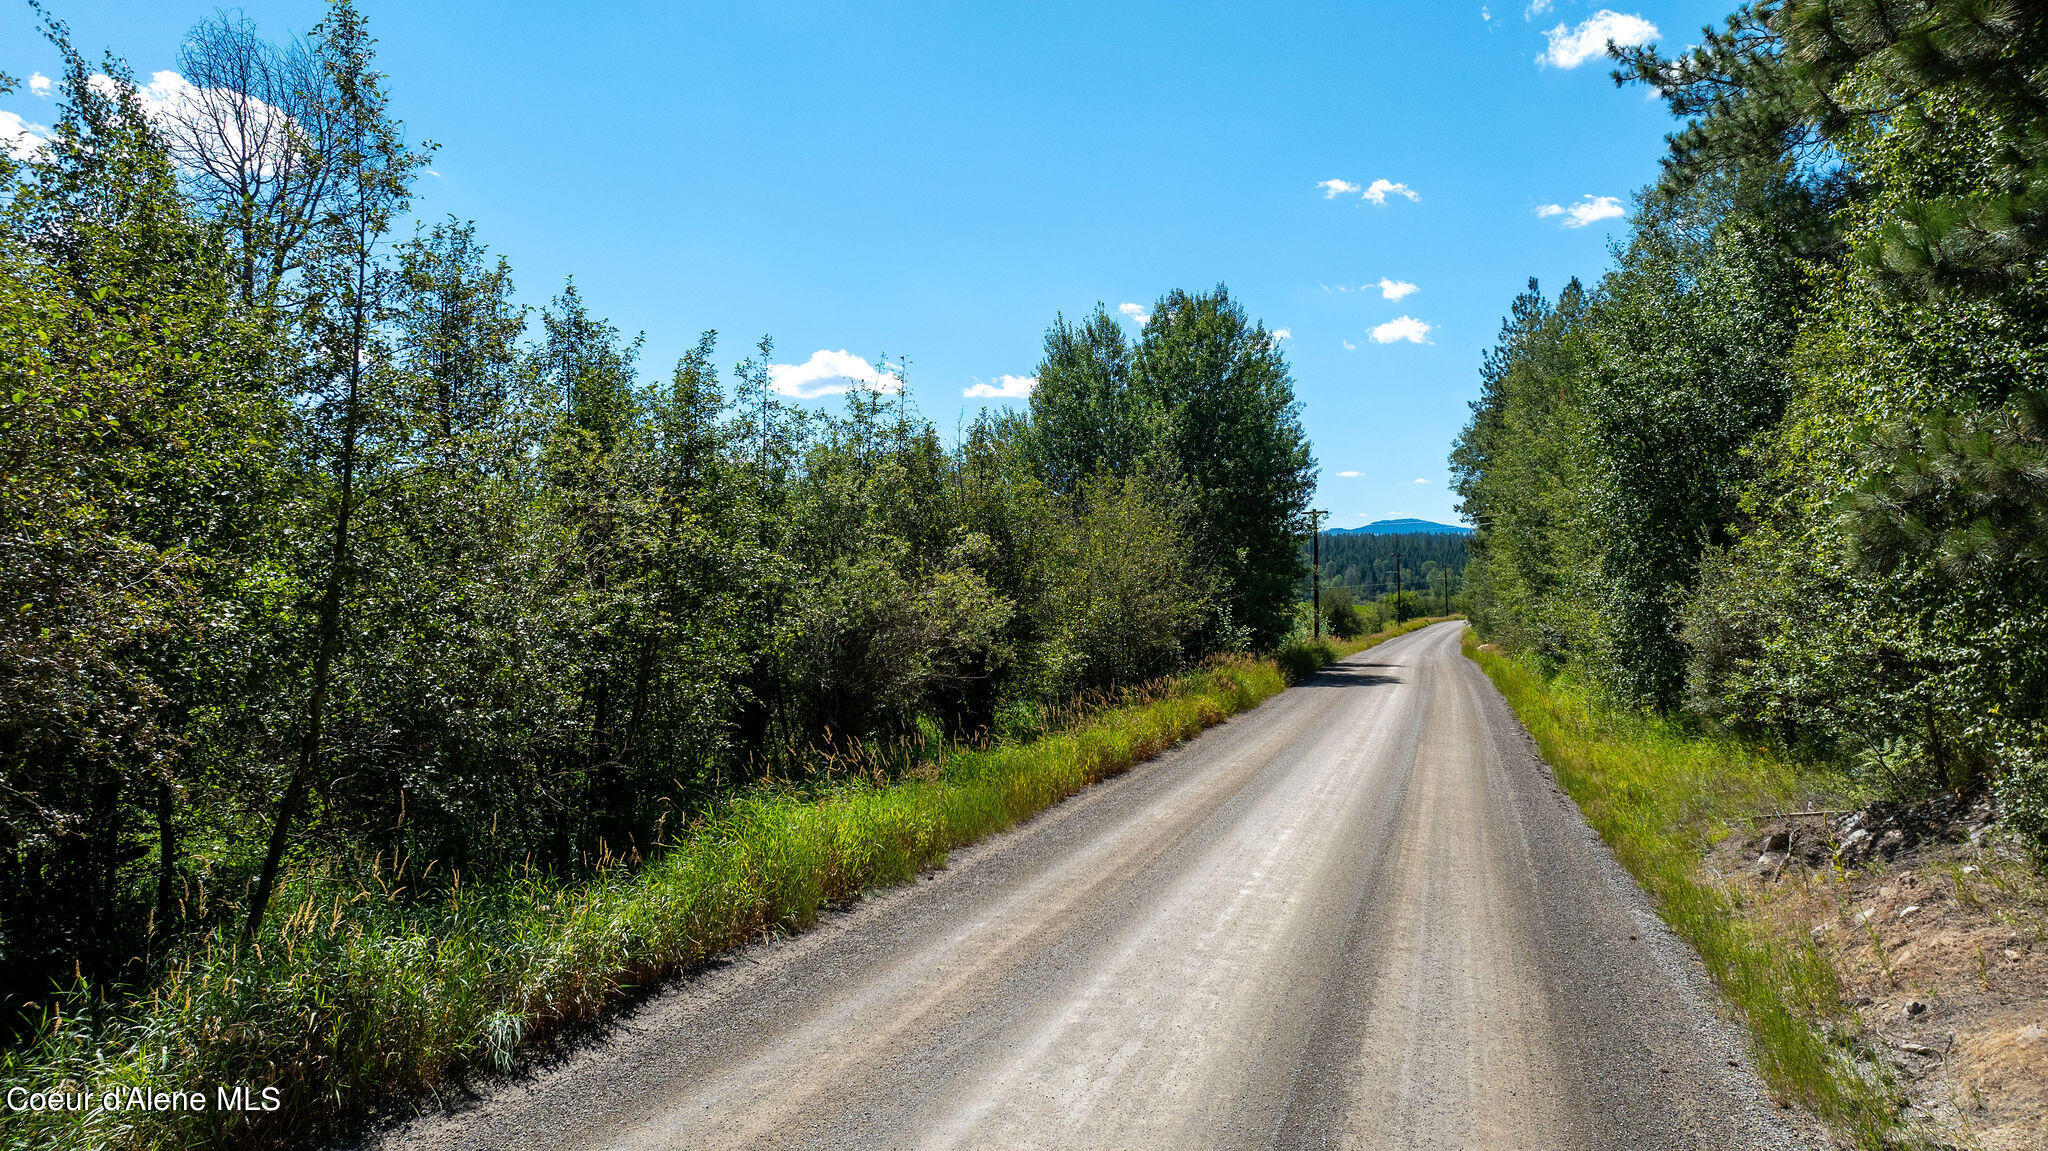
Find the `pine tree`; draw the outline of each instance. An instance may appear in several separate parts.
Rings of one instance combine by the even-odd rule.
[[[2021,0],[1768,0],[1744,7],[1685,56],[1666,58],[1653,45],[1618,50],[1616,80],[1653,84],[1688,126],[1672,137],[1668,177],[1683,182],[1718,168],[1780,172],[1843,192],[1853,191],[1857,174],[1837,161],[1874,133],[1903,134],[1907,151],[1938,147],[1960,127],[1943,109],[1961,107],[1984,140],[1981,169],[1966,185],[1925,188],[1862,252],[1868,263],[1916,292],[1953,288],[1989,293],[2014,285],[2048,252],[2048,12]]]

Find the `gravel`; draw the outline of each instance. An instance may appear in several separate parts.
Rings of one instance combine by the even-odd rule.
[[[760,946],[652,997],[602,1035],[544,1064],[366,1140],[375,1149],[1052,1148],[1784,1148],[1822,1145],[1800,1119],[1770,1104],[1700,968],[1560,792],[1505,703],[1458,649],[1461,624],[1444,624],[1388,642],[1007,834],[960,853],[934,879],[870,896],[805,935]]]

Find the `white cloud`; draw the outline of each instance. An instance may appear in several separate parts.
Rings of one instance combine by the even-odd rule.
[[[14,112],[0,111],[0,149],[17,161],[29,162],[38,154],[47,138],[49,131],[47,127],[27,122]]]
[[[1291,329],[1286,328],[1276,328],[1269,333],[1270,337],[1275,343],[1292,337]]]
[[[1539,206],[1534,210],[1539,219],[1562,215],[1567,216],[1561,223],[1565,228],[1581,228],[1600,220],[1626,216],[1626,209],[1617,197],[1586,194],[1578,202],[1568,205],[1552,203]]]
[[[1148,323],[1151,317],[1140,304],[1128,302],[1118,304],[1118,312],[1142,326]]]
[[[1384,299],[1397,301],[1419,290],[1416,284],[1403,281],[1398,281],[1383,277],[1377,285]]]
[[[1416,484],[1428,484],[1430,481],[1424,478],[1417,478],[1412,482]]]
[[[992,384],[978,380],[973,386],[963,391],[963,396],[971,398],[993,398],[1012,399],[1029,398],[1037,384],[1037,377],[1004,374],[997,377],[997,382]]]
[[[213,165],[244,162],[253,153],[253,162],[265,173],[282,160],[288,118],[283,111],[254,98],[225,89],[196,87],[174,70],[153,72],[149,84],[137,86],[134,93],[145,115],[170,132],[175,155],[181,163]],[[36,154],[49,129],[26,122],[13,113],[0,112],[0,147],[20,160]],[[110,97],[120,89],[116,81],[105,74],[95,74],[86,81],[94,91]],[[37,72],[30,77],[29,88],[37,97],[50,98],[55,83]],[[196,137],[179,125],[186,120],[207,123],[208,129]],[[244,124],[254,139],[220,137],[216,132],[238,133],[243,129],[218,126]]]
[[[1655,25],[1642,17],[1602,9],[1573,29],[1562,23],[1547,32],[1548,48],[1536,59],[1539,64],[1569,69],[1604,55],[1608,42],[1624,47],[1644,44],[1658,38],[1659,32]]]
[[[1354,470],[1345,470],[1337,473],[1338,477],[1343,478],[1360,478],[1361,472]]]
[[[1355,344],[1347,340],[1339,340],[1345,350],[1357,350],[1358,345]]]
[[[1480,10],[1480,15],[1483,22],[1490,22],[1492,18],[1489,7],[1483,4]]]
[[[1340,195],[1359,194],[1364,201],[1384,206],[1389,195],[1397,195],[1412,201],[1419,201],[1419,195],[1404,183],[1378,178],[1365,187],[1342,179],[1332,179],[1319,182],[1315,186],[1323,191],[1323,198],[1328,200]]]
[[[1551,11],[1554,6],[1554,0],[1532,0],[1525,10],[1524,17],[1525,21],[1531,20],[1535,17],[1546,14]]]
[[[149,84],[136,87],[136,94],[145,111],[155,117],[180,106],[203,99],[205,94],[175,71],[164,70],[153,73]],[[103,73],[92,76],[88,82],[95,91],[111,97],[118,91],[118,86],[112,78]]]
[[[1374,180],[1362,193],[1364,199],[1377,205],[1384,205],[1389,194],[1402,196],[1411,201],[1419,201],[1419,195],[1403,183],[1393,182],[1382,178]]]
[[[224,88],[199,88],[174,71],[165,70],[152,73],[149,84],[136,87],[136,96],[145,114],[170,130],[175,154],[182,163],[196,163],[210,167],[240,163],[252,152],[259,171],[267,174],[282,161],[289,119],[285,112],[256,98]],[[96,74],[87,81],[94,90],[111,97],[119,89],[115,81],[105,74]],[[197,135],[179,125],[192,121],[209,126]]]
[[[886,362],[879,370],[863,358],[843,350],[833,351],[820,349],[801,365],[775,364],[769,366],[769,382],[772,390],[781,395],[802,399],[810,399],[844,393],[856,387],[865,387],[887,394],[901,392],[903,381]]]
[[[1433,326],[1412,317],[1404,315],[1373,328],[1371,334],[1373,341],[1384,344],[1402,341],[1419,344],[1432,343],[1427,337]]]

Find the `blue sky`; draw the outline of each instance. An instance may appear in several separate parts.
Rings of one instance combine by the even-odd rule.
[[[645,369],[660,376],[701,329],[717,328],[728,365],[769,332],[792,390],[832,386],[801,371],[905,358],[917,404],[947,429],[983,405],[1024,402],[962,393],[1020,389],[1055,313],[1149,303],[1166,289],[1224,284],[1271,328],[1281,329],[1323,475],[1318,501],[1338,527],[1397,516],[1454,519],[1444,456],[1477,390],[1477,364],[1512,296],[1532,274],[1552,292],[1570,276],[1597,278],[1632,192],[1654,177],[1669,117],[1639,89],[1616,89],[1594,48],[1608,31],[1682,48],[1724,3],[1549,3],[1542,12],[1473,2],[956,4],[395,2],[361,0],[408,132],[441,143],[417,211],[475,219],[483,239],[512,260],[524,298],[539,305],[572,273],[595,310],[648,337]],[[204,0],[50,0],[89,55],[111,47],[143,78],[172,67],[183,30],[212,10]],[[56,73],[22,4],[0,8],[0,71]],[[312,28],[322,6],[309,0],[253,0],[242,7],[273,39]],[[26,89],[0,100],[0,123],[48,123],[51,106]]]

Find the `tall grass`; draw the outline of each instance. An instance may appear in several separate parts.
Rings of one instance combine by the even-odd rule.
[[[1837,976],[1825,957],[1809,945],[1784,943],[1745,918],[1737,896],[1702,873],[1701,858],[1711,842],[1754,815],[1783,811],[1813,795],[1837,792],[1846,785],[1838,776],[1720,732],[1695,729],[1644,714],[1608,707],[1568,680],[1547,680],[1511,657],[1478,649],[1468,630],[1464,650],[1483,668],[1527,727],[1559,780],[1618,859],[1650,894],[1663,918],[1692,946],[1748,1028],[1759,1072],[1776,1098],[1812,1110],[1861,1148],[1899,1147],[1909,1137],[1898,1119],[1899,1100],[1883,1072],[1854,1046],[1855,1018],[1845,1005]]]
[[[40,1041],[0,1060],[0,1089],[79,1092],[204,1090],[208,1110],[174,1113],[97,1107],[63,1112],[0,1112],[0,1147],[74,1150],[303,1145],[394,1097],[425,1092],[472,1072],[510,1067],[520,1047],[599,1015],[626,996],[766,934],[803,930],[825,904],[911,879],[955,848],[999,831],[1261,702],[1323,665],[1432,622],[1419,620],[1356,641],[1317,644],[1279,660],[1230,659],[1126,695],[1030,742],[957,752],[895,781],[864,773],[806,787],[759,788],[732,800],[642,867],[614,864],[576,882],[533,873],[454,881],[424,897],[378,866],[305,869],[288,876],[261,937],[247,944],[224,932],[189,950],[134,1002],[110,1011],[55,1009]],[[276,1111],[218,1112],[215,1088],[278,1088]]]
[[[575,883],[534,874],[452,883],[428,898],[410,897],[383,871],[306,870],[291,876],[261,937],[246,946],[227,933],[193,948],[136,1001],[106,1016],[56,1011],[39,1043],[6,1055],[0,1089],[85,1091],[203,1089],[209,1109],[196,1115],[122,1109],[29,1113],[0,1110],[0,1147],[71,1149],[302,1145],[393,1095],[430,1089],[475,1068],[508,1067],[521,1044],[598,1014],[623,996],[767,933],[801,930],[827,902],[910,879],[954,848],[998,831],[1282,691],[1284,675],[1271,660],[1224,660],[1031,743],[960,752],[904,781],[845,780],[804,789],[762,790],[734,800],[643,867],[612,866]],[[215,1086],[277,1087],[279,1109],[252,1113],[215,1111]]]

